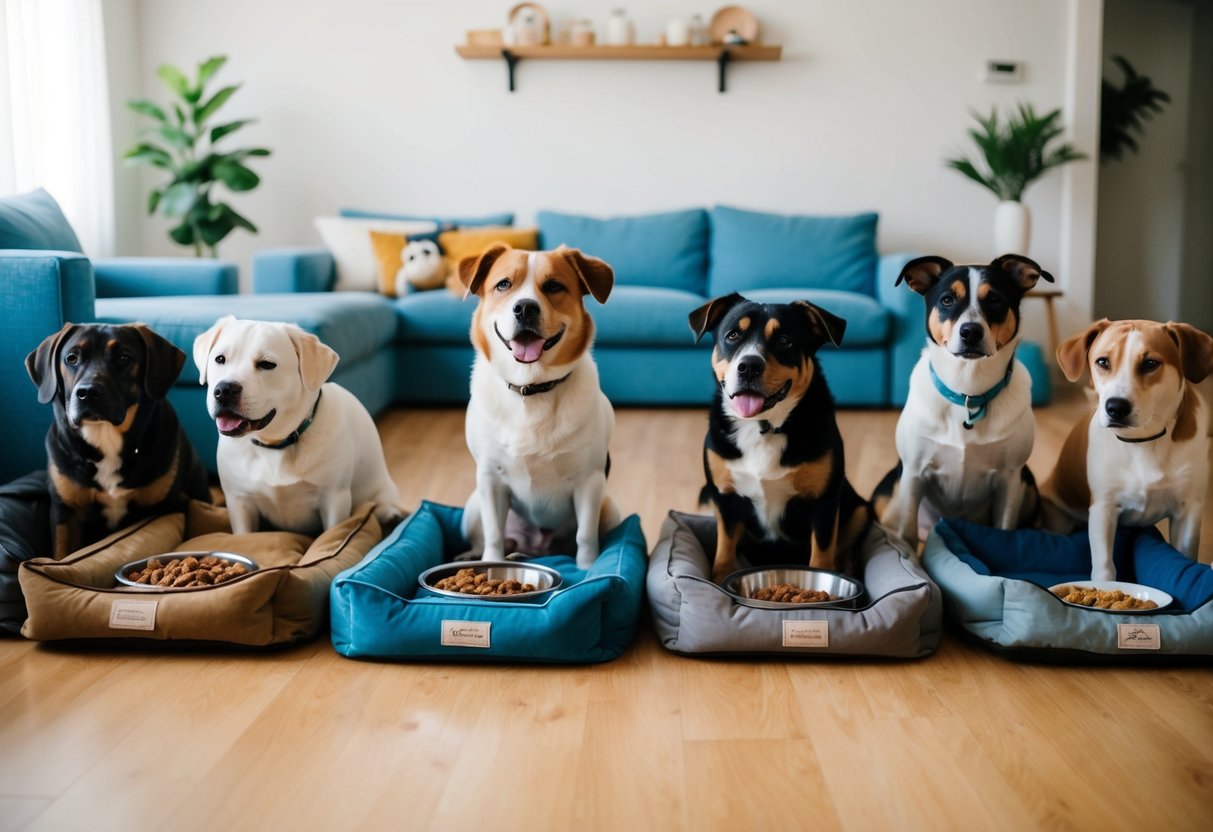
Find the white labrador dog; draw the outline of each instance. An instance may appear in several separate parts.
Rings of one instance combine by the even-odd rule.
[[[312,535],[349,518],[353,507],[368,501],[377,502],[376,517],[387,524],[400,519],[399,493],[388,472],[376,427],[365,407],[342,386],[326,382],[339,361],[336,353],[313,335],[292,324],[240,320],[228,315],[197,337],[192,348],[202,384],[208,385],[208,410],[220,433],[217,456],[218,470],[235,534],[257,531],[263,518],[278,529]]]

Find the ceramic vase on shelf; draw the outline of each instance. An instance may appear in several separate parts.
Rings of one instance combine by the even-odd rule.
[[[604,36],[606,45],[613,46],[629,46],[635,42],[635,27],[632,21],[628,18],[624,9],[619,8],[612,11],[608,19]]]
[[[673,47],[681,47],[689,45],[690,35],[690,28],[687,20],[682,18],[673,18],[668,21],[666,25],[666,45]]]
[[[710,37],[707,25],[704,22],[702,16],[698,14],[694,14],[690,19],[689,24],[689,45],[698,47],[710,45]]]
[[[995,211],[994,222],[994,239],[996,255],[1012,253],[1016,254],[1027,255],[1029,249],[1031,225],[1029,211],[1022,202],[1008,200],[1000,203]]]

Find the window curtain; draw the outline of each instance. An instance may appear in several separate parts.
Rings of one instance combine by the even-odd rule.
[[[43,186],[59,203],[89,256],[100,257],[114,254],[114,168],[101,0],[0,0],[0,195],[24,192]]]

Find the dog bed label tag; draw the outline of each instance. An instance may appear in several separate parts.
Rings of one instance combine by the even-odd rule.
[[[1117,624],[1117,648],[1122,649],[1136,649],[1157,650],[1161,648],[1161,637],[1159,624]]]
[[[441,625],[441,645],[446,646],[489,648],[491,644],[490,634],[491,622],[480,621],[442,620]]]
[[[824,648],[829,646],[829,623],[826,619],[818,621],[783,621],[783,637],[782,646],[787,647],[803,647]]]
[[[158,601],[154,600],[114,600],[111,605],[109,624],[110,629],[123,629],[153,631],[155,627],[156,612]]]

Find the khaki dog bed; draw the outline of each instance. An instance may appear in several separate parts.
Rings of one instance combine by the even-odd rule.
[[[21,634],[34,640],[141,639],[206,642],[256,646],[295,642],[314,636],[327,620],[329,583],[337,573],[357,563],[383,536],[371,502],[358,507],[350,518],[314,538],[282,531],[232,535],[226,509],[194,502],[187,511],[138,523],[59,561],[40,557],[21,564],[19,579],[29,613]],[[260,568],[219,585],[182,589],[129,589],[116,583],[113,572],[128,562],[178,551],[223,551],[246,555]]]
[[[714,517],[670,512],[648,563],[647,586],[655,630],[664,647],[674,652],[689,655],[777,655],[781,657],[866,656],[912,659],[930,655],[939,643],[942,627],[942,595],[903,542],[885,529],[874,524],[864,543],[862,575],[866,590],[857,608],[760,609],[742,605],[711,580],[710,552],[715,550],[716,531]]]

